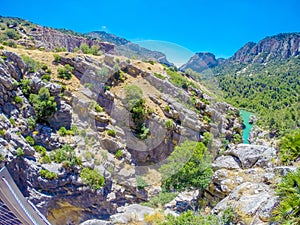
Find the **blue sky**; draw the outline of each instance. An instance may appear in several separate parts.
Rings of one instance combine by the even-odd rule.
[[[87,32],[95,30],[103,30],[126,38],[133,41],[154,40],[173,43],[186,48],[193,52],[209,51],[220,57],[228,57],[250,40],[256,42],[265,37],[283,32],[300,32],[300,0],[287,0],[283,1],[273,0],[214,0],[187,0],[183,1],[159,0],[146,1],[140,0],[123,1],[118,0],[110,1],[94,0],[90,1],[66,0],[59,1],[55,0],[49,1],[33,0],[29,1],[23,0],[0,0],[0,15],[20,17],[42,25],[58,28],[66,28],[81,32]]]

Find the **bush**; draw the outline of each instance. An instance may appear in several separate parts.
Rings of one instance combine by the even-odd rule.
[[[26,123],[27,121],[27,125],[30,130],[34,129],[36,127],[36,123],[35,119],[31,116],[32,117],[27,118]]]
[[[64,47],[56,47],[55,50],[57,52],[65,52],[68,50]]]
[[[51,80],[51,75],[49,74],[45,74],[44,75],[43,74],[41,78],[43,81],[47,81],[46,82]]]
[[[165,121],[165,125],[167,129],[173,129],[174,127],[174,123],[172,119],[168,119]]]
[[[287,134],[283,137],[281,138],[279,146],[280,146],[279,155],[279,157],[283,164],[289,164],[297,160],[300,156],[300,129],[296,130],[298,131],[293,131]]]
[[[148,184],[146,182],[141,176],[137,176],[136,178],[137,184],[137,188],[140,189],[145,189],[143,188],[147,187]]]
[[[75,134],[73,130],[72,129],[68,130],[64,127],[61,127],[58,131],[59,135],[61,136],[74,135]]]
[[[170,111],[170,107],[171,106],[167,105],[164,107],[164,111],[169,112]]]
[[[47,154],[46,154],[40,158],[39,162],[42,164],[49,164],[53,161],[51,161],[51,157]]]
[[[164,205],[168,203],[174,199],[177,195],[177,193],[173,192],[162,192],[158,195],[153,197],[147,202],[142,204],[145,206],[151,207],[154,208],[159,208],[164,207]]]
[[[26,97],[28,98],[29,97],[31,93],[31,89],[30,80],[28,79],[23,79],[21,82],[22,89],[23,93],[25,96]]]
[[[211,167],[212,157],[207,150],[205,146],[202,142],[186,141],[177,146],[168,158],[166,164],[162,165],[159,170],[162,175],[162,183],[164,188],[171,191],[176,190],[181,191],[179,190],[194,188],[201,189],[205,189],[208,185],[213,172]]]
[[[278,186],[276,190],[276,194],[279,196],[280,202],[273,212],[274,216],[273,220],[280,224],[300,224],[300,172],[300,168],[299,168],[294,172],[290,172],[284,177],[283,178],[281,182]]]
[[[0,131],[0,136],[4,136],[6,133],[7,132],[3,129],[1,130]]]
[[[116,131],[114,130],[107,130],[107,134],[112,137],[115,137],[116,135]]]
[[[121,159],[123,156],[123,151],[119,149],[119,151],[118,149],[115,153],[116,158]]]
[[[72,75],[73,67],[72,67],[68,64],[67,64],[62,68],[58,68],[57,70],[58,74],[58,78],[64,79],[67,80],[71,79]]]
[[[14,119],[12,118],[9,119],[9,120],[12,125],[15,126],[16,126],[16,123]]]
[[[37,145],[34,146],[35,151],[39,153],[43,156],[45,156],[47,152],[45,147]]]
[[[2,162],[6,160],[3,154],[1,152],[0,154],[0,162]]]
[[[20,35],[19,34],[16,30],[12,29],[7,29],[5,33],[8,38],[11,39],[17,40],[20,39]]]
[[[97,103],[96,102],[94,109],[95,107],[96,112],[103,112],[104,111],[102,107]]]
[[[34,137],[28,136],[25,138],[29,145],[33,146],[35,144],[35,140],[32,138]]]
[[[14,96],[16,97],[14,99],[15,103],[20,104],[18,103],[23,103],[23,101],[22,97],[18,96]]]
[[[61,59],[61,56],[57,54],[53,54],[54,60],[54,62],[59,63]]]
[[[17,148],[16,153],[18,157],[20,157],[24,156],[24,152],[22,148],[18,147],[20,148]]]
[[[76,156],[74,149],[68,144],[65,144],[65,145],[58,149],[54,151],[53,160],[57,163],[63,163],[64,166],[68,168],[69,168],[73,167],[77,165],[81,165],[81,160],[80,158]]]
[[[48,180],[58,179],[56,178],[58,177],[56,173],[48,171],[49,170],[42,169],[42,171],[41,169],[39,173],[40,175],[40,176]]]
[[[39,62],[29,57],[30,56],[21,55],[22,59],[27,66],[28,72],[30,73],[34,73],[38,71],[39,68],[40,70],[41,64]]]
[[[97,171],[89,168],[83,168],[83,169],[80,174],[80,178],[81,178],[84,184],[89,185],[92,189],[97,190],[101,188],[105,184],[105,180],[103,176]]]
[[[163,75],[158,73],[154,73],[154,76],[160,79],[164,80],[165,79],[165,75],[164,77]]]
[[[57,109],[56,104],[55,100],[54,102],[54,97],[50,96],[50,92],[49,91],[46,87],[42,87],[39,91],[38,95],[34,94],[30,94],[29,101],[33,104],[35,111],[37,119],[37,121],[41,121],[41,122],[45,121],[55,113]]]

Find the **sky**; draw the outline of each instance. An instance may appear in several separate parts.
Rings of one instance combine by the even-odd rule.
[[[186,0],[182,1],[166,0],[132,0],[128,1],[120,0],[109,1],[97,0],[86,1],[72,0],[49,1],[35,0],[0,0],[0,15],[18,17],[45,26],[70,29],[82,33],[98,30],[103,30],[136,42],[145,43],[149,45],[149,41],[163,43],[180,49],[191,54],[197,52],[212,52],[218,57],[230,57],[240,48],[249,41],[257,42],[265,37],[285,32],[300,32],[300,0],[294,0],[214,0]]]

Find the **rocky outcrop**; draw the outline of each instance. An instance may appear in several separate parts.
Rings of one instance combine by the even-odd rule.
[[[218,65],[219,63],[218,59],[216,59],[214,54],[206,52],[202,53],[197,53],[191,58],[190,58],[188,62],[180,67],[180,70],[184,71],[188,69],[188,68],[193,70],[194,71],[199,73],[206,69],[211,68],[212,68]]]
[[[196,191],[185,191],[178,194],[175,199],[168,203],[164,206],[166,215],[167,214],[179,214],[186,211],[191,210],[196,211],[198,208],[198,204],[199,190],[194,190]]]
[[[261,63],[266,62],[273,59],[281,60],[291,58],[289,57],[294,57],[300,54],[300,33],[286,33],[284,34],[280,34],[273,36],[265,38],[256,44],[252,42],[248,43],[235,53],[229,60],[230,61],[240,62],[245,63]]]
[[[35,47],[38,48],[43,48],[47,50],[53,50],[58,47],[61,48],[66,48],[67,51],[74,51],[75,47],[79,48],[81,44],[86,44],[90,47],[93,46],[97,46],[99,51],[114,53],[114,45],[110,43],[104,42],[102,42],[98,40],[89,39],[83,36],[73,35],[69,33],[65,33],[61,31],[56,30],[46,27],[36,26],[36,28],[32,29],[29,34],[35,41]]]
[[[107,33],[103,31],[95,31],[87,34],[89,36],[93,38],[96,38],[102,41],[104,41],[112,43],[116,45],[116,50],[117,50],[119,54],[123,55],[129,58],[135,57],[142,60],[153,60],[159,62],[168,66],[175,66],[166,59],[166,55],[160,52],[156,51],[154,51],[141,47],[137,44],[131,42],[125,39],[112,34]]]

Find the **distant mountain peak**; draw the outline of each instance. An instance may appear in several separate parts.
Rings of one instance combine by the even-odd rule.
[[[180,67],[181,68],[179,69],[184,71],[189,68],[197,72],[200,72],[206,69],[211,68],[212,68],[218,65],[219,63],[218,58],[217,60],[215,56],[213,53],[205,52],[198,52],[200,53],[196,53],[187,63]]]

